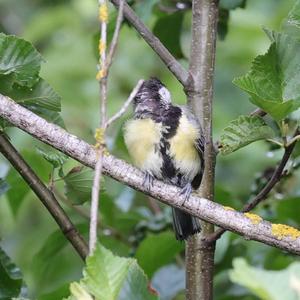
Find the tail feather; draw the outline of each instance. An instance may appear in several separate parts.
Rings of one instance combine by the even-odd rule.
[[[173,221],[173,225],[177,241],[178,240],[185,240],[190,236],[201,231],[201,228],[199,220],[195,217],[188,214],[178,209],[174,208],[172,208]]]

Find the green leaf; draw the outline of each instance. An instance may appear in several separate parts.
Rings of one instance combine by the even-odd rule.
[[[60,125],[64,125],[59,113],[61,109],[60,98],[59,96],[46,81],[39,77],[40,67],[42,60],[41,56],[31,43],[15,36],[8,36],[0,33],[0,93],[1,93],[11,98],[20,104],[37,113],[48,120]],[[0,126],[3,130],[6,127],[10,126],[10,124],[0,118]]]
[[[58,151],[52,151],[54,150],[48,151],[44,150],[38,147],[36,147],[38,153],[47,161],[54,167],[52,168],[61,168],[64,164],[68,158],[66,155]]]
[[[282,22],[281,27],[281,31],[291,36],[296,39],[300,39],[300,1],[298,0],[295,4],[291,11],[289,13],[286,19]]]
[[[30,189],[23,179],[15,169],[10,169],[10,170],[6,178],[6,180],[12,188],[7,191],[6,195],[12,212],[14,216],[16,216],[23,201],[30,190]]]
[[[38,82],[33,86],[31,88],[18,85],[19,84],[14,84],[11,91],[7,95],[13,99],[18,103],[29,108],[29,109],[33,106],[38,106],[38,107],[46,109],[50,111],[60,112],[61,108],[60,97],[46,81],[41,78],[39,78]]]
[[[135,260],[122,258],[114,255],[108,250],[102,246],[98,246],[95,251],[93,255],[87,259],[86,264],[86,268],[84,271],[84,277],[82,281],[88,289],[91,294],[97,298],[102,299],[116,299],[116,298],[120,291],[123,283],[126,277],[129,267]]]
[[[13,74],[15,75],[15,80],[19,85],[31,87],[37,82],[39,78],[38,76],[40,69],[41,62],[43,61],[42,56],[35,49],[32,44],[26,41],[15,36],[7,35],[1,33],[0,36],[0,74],[4,75]]]
[[[38,107],[43,108],[50,111],[60,112],[61,110],[60,97],[44,79],[40,78],[32,87],[22,86],[12,81],[13,77],[10,75],[6,76],[0,76],[1,83],[0,87],[0,91],[14,100],[18,103],[30,109],[33,107]]]
[[[48,300],[61,299],[66,296],[69,295],[69,284],[64,284],[64,285],[55,290],[43,295],[39,296],[38,300]]]
[[[233,270],[230,271],[230,278],[233,282],[241,285],[249,289],[254,294],[261,299],[266,300],[280,300],[285,299],[294,300],[298,300],[300,296],[299,290],[300,284],[300,262],[295,262],[285,269],[281,271],[269,271],[251,267],[243,258],[238,258],[233,260]]]
[[[184,248],[184,243],[181,243],[175,239],[173,232],[168,231],[157,234],[150,234],[142,241],[137,249],[136,253],[136,257],[139,264],[145,272],[150,279],[155,271],[164,265],[168,264],[174,259],[175,255],[182,251]]]
[[[68,242],[66,238],[61,231],[62,230],[56,230],[47,237],[44,243],[38,252],[35,254],[32,266],[33,271],[35,272],[37,277],[43,277],[43,273],[47,272],[48,266],[52,263],[52,259],[56,256],[60,254],[61,250],[68,244]]]
[[[155,289],[151,287],[145,274],[141,268],[138,265],[134,259],[133,262],[130,266],[123,286],[118,298],[118,300],[129,300],[127,299],[136,300],[141,300],[139,299],[148,300],[158,300],[159,298],[157,293]]]
[[[6,195],[9,201],[9,204],[14,215],[16,216],[23,201],[30,190],[29,186],[25,182],[18,172],[15,169],[11,168],[6,176],[6,180],[12,188],[8,190]],[[28,148],[30,149],[22,150],[21,154],[26,161],[33,169],[37,174],[43,182],[49,181],[49,175],[51,171],[50,165],[41,157],[35,152],[31,150],[32,145]]]
[[[19,268],[14,264],[12,263],[10,259],[3,250],[4,249],[0,248],[0,299],[3,300],[9,300],[13,297],[15,297],[19,296],[23,282],[22,275]]]
[[[94,174],[93,170],[87,167],[83,166],[74,167],[63,179],[65,183],[65,195],[75,204],[81,204],[85,202],[90,200],[91,196],[91,190],[93,182],[93,178]]]
[[[176,58],[178,59],[183,57],[183,52],[182,54],[180,39],[182,27],[183,20],[183,16],[184,16],[182,12],[177,12],[158,19],[153,29],[153,32],[161,41]]]
[[[70,291],[72,295],[69,299],[80,300],[93,300],[93,297],[89,293],[85,287],[84,285],[80,285],[79,283],[75,282],[70,284]]]
[[[283,119],[290,113],[294,111],[300,107],[300,42],[283,33],[273,35],[274,41],[266,54],[258,56],[254,61],[250,72],[243,76],[235,79],[233,82],[251,96],[250,101],[271,115],[274,119],[279,120]]]
[[[274,132],[270,127],[266,125],[263,119],[257,116],[240,116],[238,119],[231,121],[229,125],[224,129],[220,139],[221,145],[221,153],[225,155],[233,152],[255,141],[263,139],[268,139],[274,137]]]
[[[106,300],[127,299],[136,300],[140,299],[147,300],[151,300],[158,299],[156,295],[152,295],[147,286],[147,278],[137,264],[136,260],[115,256],[108,250],[99,244],[98,244],[92,255],[87,258],[86,263],[86,267],[83,272],[83,278],[80,282],[71,283],[70,287],[71,295],[68,299],[81,300],[87,300],[91,299],[100,300]]]
[[[300,205],[300,198],[298,197],[294,197],[292,198],[282,199],[282,200],[278,202],[276,209],[277,214],[276,221],[276,222],[281,223],[290,223],[292,220],[295,225],[299,223],[300,221],[300,216],[295,207],[299,207],[297,206]]]
[[[0,179],[0,196],[4,194],[8,191],[10,187],[8,183],[4,180],[1,178]]]

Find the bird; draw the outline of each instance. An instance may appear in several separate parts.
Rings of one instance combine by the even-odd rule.
[[[171,94],[164,84],[158,78],[152,77],[148,80],[144,81],[137,93],[133,101],[134,114],[132,119],[127,120],[124,125],[124,141],[134,164],[143,171],[145,172],[144,182],[143,183],[148,190],[151,188],[154,178],[176,186],[182,189],[180,194],[184,196],[184,202],[188,199],[193,190],[200,186],[204,169],[204,139],[202,129],[197,119],[188,106],[181,106],[172,104]],[[201,231],[199,219],[177,208],[172,208],[173,226],[177,240],[186,240],[191,236]]]

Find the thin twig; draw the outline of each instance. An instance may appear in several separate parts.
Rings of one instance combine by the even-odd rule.
[[[300,140],[300,135],[295,135],[297,136],[294,136],[291,140],[286,143],[286,145],[287,147],[291,145],[292,144],[293,144],[298,141]]]
[[[107,57],[106,64],[107,71],[109,70],[113,60],[113,57],[115,53],[118,43],[119,35],[123,19],[124,4],[124,0],[120,0],[120,6],[119,4],[118,14],[116,22],[115,30],[113,36],[109,49]]]
[[[284,225],[275,225],[262,219],[258,224],[253,222],[242,213],[226,209],[221,205],[215,202],[210,201],[206,198],[197,196],[192,194],[182,207],[184,200],[180,195],[180,189],[174,186],[166,184],[158,180],[154,180],[153,185],[148,191],[143,183],[144,173],[127,163],[108,154],[103,157],[103,173],[113,178],[166,204],[184,211],[203,220],[239,234],[246,237],[250,240],[255,240],[282,249],[291,253],[300,254],[300,238],[296,238],[300,233],[294,228]],[[97,160],[95,148],[76,136],[70,134],[60,127],[50,123],[15,102],[8,97],[0,94],[0,117],[8,121],[13,125],[32,135],[39,140],[53,147],[85,165],[94,169]],[[278,235],[278,228],[283,230],[282,235]],[[277,228],[274,232],[273,228]]]
[[[129,106],[134,99],[136,95],[144,81],[143,80],[139,80],[137,84],[130,94],[128,98],[123,105],[120,110],[107,121],[105,125],[105,128],[107,128],[114,122],[122,116],[127,110]]]
[[[267,139],[267,141],[276,145],[280,147],[284,147],[284,144],[283,143],[273,139]]]
[[[90,253],[93,251],[96,245],[97,237],[97,227],[99,227],[98,213],[101,181],[103,162],[103,158],[105,150],[105,130],[107,126],[106,117],[107,119],[107,83],[109,70],[111,66],[114,54],[117,46],[120,29],[123,18],[124,0],[120,3],[116,25],[109,51],[108,56],[106,56],[107,40],[107,33],[108,11],[107,0],[99,0],[99,16],[101,35],[100,34],[99,49],[100,59],[99,63],[100,67],[96,77],[99,81],[100,87],[100,123],[99,127],[96,131],[96,142],[97,158],[92,189],[92,196],[90,218],[90,234],[89,245]]]
[[[103,162],[103,158],[102,149],[100,151],[100,148],[97,152],[98,157],[97,162],[95,166],[95,170],[94,175],[92,190],[92,198],[90,212],[90,222],[89,241],[89,245],[90,253],[92,253],[95,248],[97,240],[97,230],[99,222],[98,218],[99,196],[101,186],[100,182],[102,171]]]
[[[99,70],[96,77],[99,81],[100,89],[100,123],[95,135],[96,140],[97,162],[95,168],[93,183],[92,188],[92,195],[90,213],[90,219],[89,242],[89,250],[91,254],[96,247],[97,237],[97,228],[99,225],[98,216],[99,200],[101,184],[100,180],[101,180],[105,139],[106,110],[107,104],[107,73],[108,71],[106,63],[107,32],[108,12],[107,0],[99,0],[99,11],[100,31],[101,31],[99,43],[99,55],[100,59],[99,64]]]
[[[183,86],[187,85],[189,74],[184,68],[174,57],[169,51],[161,42],[144,24],[141,20],[130,7],[127,3],[124,3],[124,17],[128,20],[141,36],[149,45],[156,53],[168,68]],[[110,0],[115,6],[119,7],[120,3],[120,0]]]
[[[258,194],[249,203],[245,204],[241,211],[243,213],[251,211],[254,208],[260,203],[267,198],[267,197],[270,192],[274,187],[281,179],[283,176],[283,171],[294,149],[297,142],[297,140],[296,139],[293,143],[286,147],[282,158],[280,162],[274,171],[271,178]],[[224,229],[220,228],[212,234],[206,238],[207,243],[212,243],[214,242],[222,236],[226,231],[226,229]],[[298,133],[299,133],[297,128],[295,135],[296,137]]]
[[[0,133],[0,150],[3,155],[12,165],[19,173],[27,183],[32,190],[37,196],[50,213],[60,228],[62,232],[69,241],[80,256],[84,260],[88,253],[88,248],[83,238],[78,231],[62,208],[59,204],[54,195],[43,183],[10,142],[4,135],[4,133]]]

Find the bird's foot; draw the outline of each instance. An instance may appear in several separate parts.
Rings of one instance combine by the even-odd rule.
[[[154,178],[150,173],[146,171],[145,174],[144,178],[143,185],[146,189],[147,191],[151,191],[150,190],[153,186],[153,182]]]
[[[191,183],[187,183],[182,189],[179,194],[181,195],[179,196],[183,196],[183,202],[182,200],[180,204],[182,207],[189,198],[192,192],[192,187]]]

